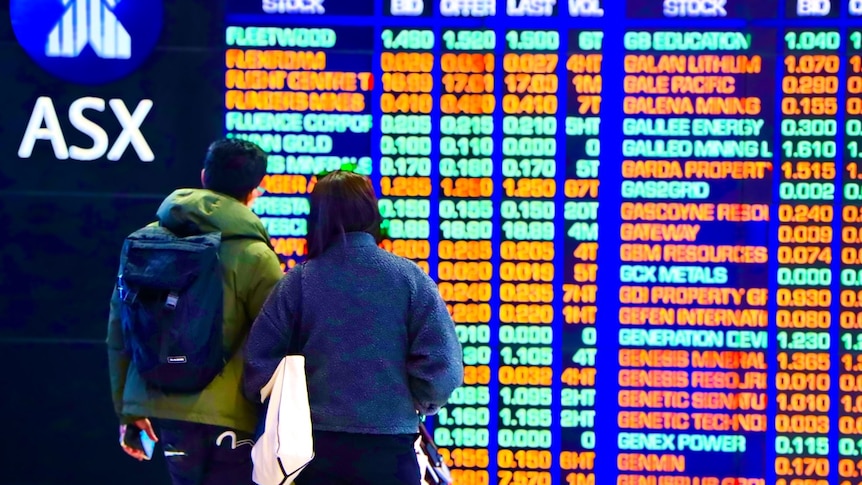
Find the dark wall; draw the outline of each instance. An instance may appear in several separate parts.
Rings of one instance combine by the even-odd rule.
[[[8,0],[0,3],[0,200],[0,400],[3,438],[0,442],[0,485],[168,484],[161,459],[139,464],[122,453],[118,445],[117,425],[110,401],[104,342],[109,298],[116,273],[117,257],[124,236],[153,219],[158,204],[173,188],[199,185],[200,162],[208,143],[221,134],[223,72],[221,54],[221,2],[214,0],[164,0],[164,25],[158,46],[140,70],[115,82],[91,86],[72,84],[52,76],[29,58],[13,36]],[[98,160],[87,162],[57,160],[48,142],[39,142],[31,158],[22,161],[17,153],[37,97],[51,96],[69,143],[93,144],[71,127],[64,113],[75,99],[87,96],[123,99],[131,112],[141,99],[152,99],[154,104],[141,129],[156,156],[154,162],[141,162],[130,148],[120,161]],[[88,116],[105,129],[112,141],[121,131],[110,110]]]

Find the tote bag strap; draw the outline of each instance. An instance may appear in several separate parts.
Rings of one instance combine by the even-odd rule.
[[[304,292],[304,268],[305,262],[302,262],[294,268],[299,273],[300,285],[298,300],[298,310],[294,317],[292,337],[288,355],[300,355],[305,343],[301,342],[301,336]]]

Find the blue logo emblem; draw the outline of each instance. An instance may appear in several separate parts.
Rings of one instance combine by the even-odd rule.
[[[34,61],[51,74],[68,81],[84,84],[100,84],[116,80],[130,74],[142,64],[153,50],[161,33],[163,12],[162,0],[11,0],[10,11],[13,30],[19,43]]]

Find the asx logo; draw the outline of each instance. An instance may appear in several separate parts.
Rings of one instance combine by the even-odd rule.
[[[139,68],[153,50],[161,33],[163,12],[161,0],[12,0],[10,6],[13,31],[19,43],[29,56],[46,71],[67,81],[83,84],[101,84],[119,79]]]
[[[115,15],[113,10],[121,0],[62,0],[66,9],[49,34],[46,46],[46,56],[51,57],[78,57],[88,44],[97,56],[104,59],[131,59],[132,42],[129,33]]]
[[[68,108],[68,121],[76,130],[91,139],[92,147],[83,147],[68,144],[53,101],[50,97],[40,97],[36,102],[18,150],[18,157],[24,159],[31,158],[37,141],[49,141],[57,160],[93,161],[104,157],[111,161],[118,161],[124,156],[128,148],[132,147],[138,159],[143,162],[151,162],[156,158],[141,130],[142,125],[153,106],[153,102],[148,99],[140,101],[134,111],[130,112],[124,101],[120,99],[112,99],[107,102],[104,98],[86,97],[75,100]],[[104,128],[85,115],[85,111],[105,112],[107,103],[122,131],[112,143]]]
[[[161,32],[163,12],[161,0],[11,0],[10,9],[13,29],[18,42],[31,58],[46,71],[59,78],[74,83],[95,85],[117,80],[133,72],[141,66],[155,47]],[[71,139],[80,140],[82,135],[92,140],[89,147],[68,142],[70,133],[64,133],[53,97],[41,96],[36,100],[18,151],[19,158],[31,158],[37,143],[50,144],[56,159],[83,161],[103,159],[114,161],[120,160],[131,146],[140,161],[151,162],[156,158],[141,131],[142,122],[154,106],[150,99],[139,100],[135,109],[130,111],[124,100],[87,96],[71,101],[66,111],[67,122],[79,133],[72,133]],[[99,114],[110,108],[116,123],[112,128],[109,120]],[[109,140],[109,132],[115,132],[118,124],[121,132],[114,140]],[[94,116],[106,125],[95,122]]]

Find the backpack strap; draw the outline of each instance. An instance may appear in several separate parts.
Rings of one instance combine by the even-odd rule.
[[[221,242],[230,241],[247,240],[251,240],[263,242],[274,252],[275,250],[268,238],[266,238],[260,235],[254,235],[236,234],[234,235],[226,236],[222,235],[220,239]],[[246,337],[238,341],[231,347],[225,348],[225,363],[227,363],[245,344]]]

